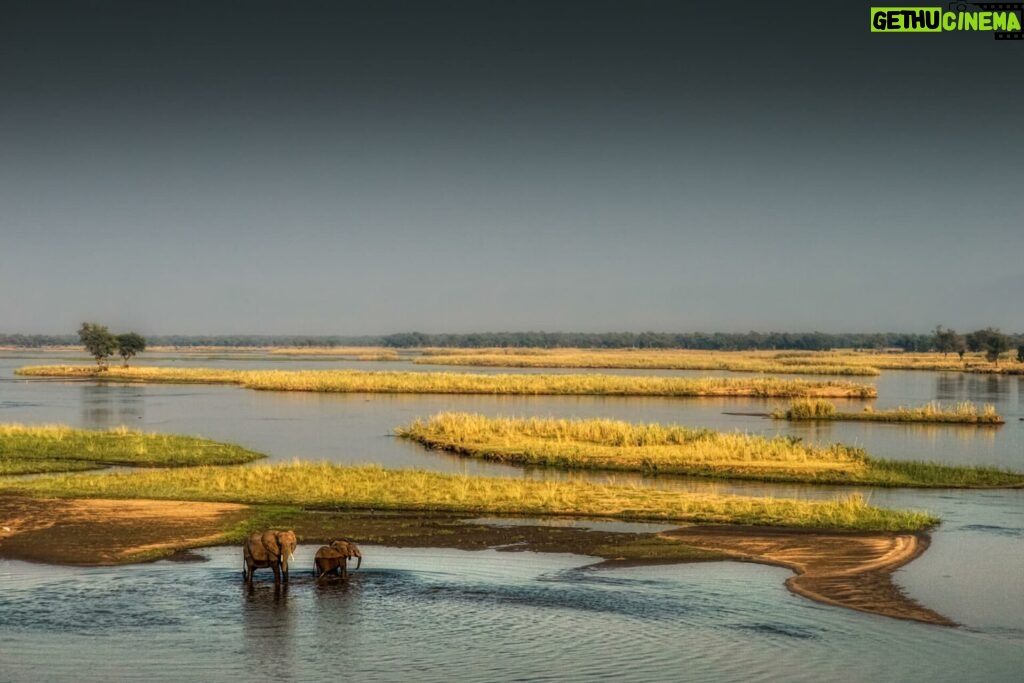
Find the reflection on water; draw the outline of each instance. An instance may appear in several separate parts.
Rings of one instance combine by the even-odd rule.
[[[963,373],[937,373],[936,380],[936,400],[951,402],[964,400],[963,398],[966,394],[966,382],[967,376]]]
[[[81,426],[92,429],[107,429],[124,425],[133,428],[145,418],[145,386],[124,384],[101,385],[90,383],[81,383],[76,386],[80,392]]]
[[[1016,632],[982,636],[967,629],[948,629],[886,619],[816,604],[785,592],[786,570],[746,564],[724,563],[588,570],[589,560],[575,556],[423,549],[403,550],[369,546],[363,548],[372,566],[354,573],[349,581],[318,582],[297,574],[289,588],[275,591],[271,581],[257,581],[252,590],[242,587],[236,548],[205,550],[209,562],[94,569],[35,568],[17,563],[0,563],[5,589],[0,595],[4,645],[3,679],[15,682],[68,678],[79,680],[319,680],[337,673],[358,681],[626,680],[796,680],[1011,680],[1020,662]],[[311,559],[314,548],[299,546],[300,563]]]
[[[254,581],[252,585],[242,585],[238,590],[244,594],[241,604],[241,614],[237,619],[241,622],[243,633],[243,659],[250,674],[275,680],[289,680],[297,665],[296,640],[296,606],[289,602],[289,586],[260,583]]]
[[[1004,402],[1014,399],[1021,380],[1021,376],[1011,376],[980,374],[950,373],[936,373],[936,385],[935,396],[936,400],[952,402],[971,401],[979,403],[986,402]]]

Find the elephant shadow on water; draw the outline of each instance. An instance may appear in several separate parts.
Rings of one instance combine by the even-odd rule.
[[[294,600],[290,601],[287,586],[282,587],[267,583],[256,586],[247,585],[243,588],[242,611],[243,653],[241,660],[253,679],[266,680],[292,680],[299,657],[297,651],[299,645],[297,633],[301,616],[297,612],[300,606]]]

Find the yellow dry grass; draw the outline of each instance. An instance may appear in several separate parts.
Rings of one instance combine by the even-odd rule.
[[[863,450],[837,444],[823,448],[780,436],[771,438],[739,432],[725,433],[674,425],[638,424],[606,419],[492,418],[474,414],[446,412],[397,430],[399,435],[434,447],[489,459],[527,465],[689,474],[717,472],[725,476],[745,473],[750,475],[783,472],[796,476],[815,476],[827,471],[855,473],[865,470]]]
[[[621,368],[699,370],[715,370],[782,374],[877,375],[882,370],[917,370],[1019,373],[1022,366],[1012,361],[1015,351],[1004,354],[998,365],[987,361],[982,353],[967,353],[962,362],[956,354],[926,353],[889,353],[850,350],[818,351],[716,351],[673,349],[589,349],[567,348],[552,349],[524,348],[460,349],[433,348],[427,350],[414,362],[424,364],[507,367]]]
[[[642,369],[707,370],[767,373],[870,376],[880,374],[876,368],[823,362],[790,364],[776,360],[770,352],[719,352],[679,350],[582,349],[430,349],[413,362],[420,364],[505,367],[556,368],[619,368]]]
[[[926,487],[1024,487],[1024,474],[984,467],[955,467],[926,462],[894,461],[871,458],[862,449],[838,444],[823,446],[804,443],[798,438],[777,436],[773,438],[742,433],[723,433],[674,425],[638,424],[602,419],[570,420],[550,418],[494,418],[464,413],[443,413],[397,430],[399,435],[431,447],[451,451],[465,456],[527,466],[566,469],[616,470],[754,480],[857,485]]]
[[[0,491],[46,496],[209,501],[302,506],[323,509],[362,509],[452,512],[471,514],[574,515],[646,520],[877,530],[917,530],[936,524],[938,519],[926,513],[873,508],[859,495],[827,501],[814,501],[677,493],[646,488],[601,485],[589,483],[461,476],[409,470],[387,470],[376,466],[346,467],[326,463],[297,463],[243,467],[204,467],[98,475],[52,475],[29,480],[0,480]]]
[[[961,402],[947,407],[936,401],[914,407],[900,406],[891,409],[876,411],[869,407],[858,413],[841,412],[828,400],[820,399],[799,398],[793,400],[785,410],[780,409],[772,413],[774,418],[792,420],[827,420],[850,421],[902,422],[992,425],[1004,424],[1004,419],[997,413],[994,405],[985,403],[980,410],[973,402]]]
[[[579,375],[492,374],[405,372],[366,372],[351,370],[256,370],[252,371],[192,368],[134,367],[128,368],[116,367],[100,372],[93,366],[37,366],[21,368],[15,372],[21,376],[87,378],[114,381],[185,383],[231,383],[258,390],[371,393],[497,394],[506,395],[589,395],[689,397],[722,396],[783,397],[872,397],[876,395],[875,387],[846,381],[810,381],[764,377],[742,378],[674,378],[591,374]]]

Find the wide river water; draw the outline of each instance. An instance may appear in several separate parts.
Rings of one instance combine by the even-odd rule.
[[[349,582],[317,586],[308,579],[313,547],[299,546],[291,587],[278,595],[267,580],[243,589],[237,548],[204,550],[204,563],[163,562],[117,568],[69,568],[0,561],[0,680],[234,680],[261,676],[288,680],[352,675],[358,680],[840,680],[1017,681],[1024,669],[1024,491],[928,491],[861,489],[875,505],[932,510],[944,519],[926,553],[894,575],[906,594],[962,624],[958,629],[920,625],[822,605],[791,594],[783,586],[788,570],[750,564],[724,563],[588,570],[591,558],[569,555],[364,547],[365,561]],[[936,400],[993,403],[1008,422],[1001,428],[927,427],[869,423],[796,424],[722,413],[770,411],[775,401],[748,399],[340,395],[258,392],[229,386],[125,385],[16,378],[12,371],[21,365],[63,362],[52,354],[8,353],[0,357],[0,422],[59,423],[92,428],[116,426],[203,436],[238,443],[268,454],[272,460],[321,460],[514,477],[569,476],[461,460],[392,437],[393,428],[443,410],[466,410],[492,415],[606,417],[795,436],[860,445],[880,457],[991,465],[1024,471],[1024,378],[921,372],[890,372],[867,380],[879,388],[878,408]],[[146,354],[139,364],[255,368],[340,368],[439,371],[444,367],[331,360]],[[685,490],[793,497],[826,497],[849,491],[842,488],[712,482],[679,478],[574,473],[576,477]],[[722,373],[630,370],[620,373],[699,376]],[[458,368],[457,372],[518,372],[522,370]],[[848,401],[854,411],[870,402]]]

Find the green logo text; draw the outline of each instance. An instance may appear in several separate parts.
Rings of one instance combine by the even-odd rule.
[[[933,7],[871,7],[871,32],[905,32],[978,31],[1021,31],[1021,22],[1014,11],[943,12],[941,8]]]

